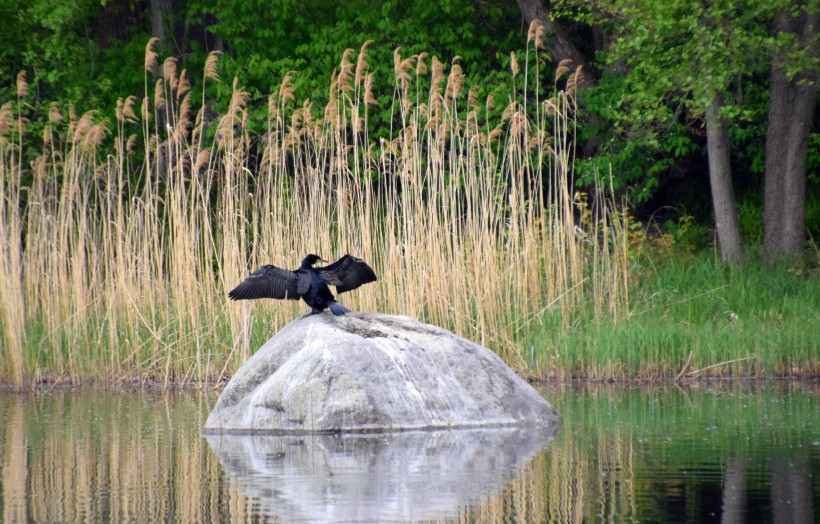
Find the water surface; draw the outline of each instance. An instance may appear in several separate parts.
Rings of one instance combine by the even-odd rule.
[[[707,388],[548,388],[544,394],[562,413],[563,424],[557,433],[511,430],[298,437],[203,436],[199,433],[216,395],[199,393],[164,394],[137,392],[67,391],[21,395],[0,392],[0,514],[3,522],[401,522],[405,521],[528,522],[634,521],[647,522],[816,522],[820,513],[820,385],[802,383],[755,386],[734,384]]]

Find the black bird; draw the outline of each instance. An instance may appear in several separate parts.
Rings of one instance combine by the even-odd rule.
[[[232,300],[242,300],[262,298],[287,299],[294,300],[303,299],[312,309],[311,314],[317,314],[329,308],[334,315],[343,315],[350,311],[336,302],[327,285],[334,285],[338,294],[355,289],[364,284],[378,280],[375,273],[365,261],[347,254],[328,266],[320,267],[313,267],[316,261],[325,261],[315,254],[308,254],[303,260],[299,268],[292,271],[279,268],[272,265],[263,266],[251,274],[228,294]]]

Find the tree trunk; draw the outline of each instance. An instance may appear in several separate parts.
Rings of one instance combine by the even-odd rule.
[[[733,263],[740,261],[742,254],[736,206],[731,176],[730,155],[730,146],[727,127],[719,112],[723,104],[721,95],[715,95],[706,111],[707,145],[709,168],[709,174],[714,215],[721,257],[725,261]]]
[[[162,44],[165,44],[168,36],[168,19],[171,13],[171,0],[150,0],[151,22],[151,29],[152,35],[158,37]]]
[[[586,79],[592,79],[592,72],[584,56],[571,42],[566,32],[559,26],[550,19],[544,0],[517,0],[519,6],[527,24],[529,24],[535,19],[542,23],[544,27],[550,35],[549,41],[545,43],[555,63],[565,59],[571,59],[577,67],[583,65],[587,74]]]
[[[764,226],[764,255],[771,262],[794,257],[800,254],[805,241],[805,197],[807,145],[816,101],[816,72],[810,71],[789,79],[784,68],[785,57],[777,54],[772,61],[770,80],[768,124],[765,155]],[[777,18],[775,28],[777,32],[792,33],[799,37],[801,46],[810,46],[815,33],[818,20],[817,12],[794,19],[786,13]],[[815,56],[818,49],[808,47]]]

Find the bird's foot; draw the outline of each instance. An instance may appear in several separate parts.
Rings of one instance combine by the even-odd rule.
[[[336,302],[334,302],[329,305],[329,308],[335,316],[341,316],[346,314],[350,312],[350,310],[340,304]]]

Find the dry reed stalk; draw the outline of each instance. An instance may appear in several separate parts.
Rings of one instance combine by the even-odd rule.
[[[560,310],[565,327],[590,300],[599,315],[620,315],[628,298],[626,218],[600,197],[588,205],[573,195],[574,103],[571,96],[558,91],[532,115],[512,96],[501,121],[480,123],[474,91],[467,98],[468,111],[457,111],[465,77],[458,62],[445,74],[444,65],[433,56],[426,99],[419,87],[427,70],[425,54],[404,58],[395,50],[397,123],[389,140],[372,141],[368,134],[368,106],[376,102],[362,46],[354,67],[352,50],[345,52],[321,121],[308,100],[294,107],[292,77],[286,74],[277,93],[269,98],[267,130],[263,137],[251,137],[247,128],[249,96],[235,79],[227,114],[205,121],[205,94],[194,122],[186,75],[176,75],[176,62],[167,58],[149,105],[147,72],[156,72],[159,61],[151,41],[146,48],[146,91],[138,125],[133,96],[119,102],[111,156],[103,162],[107,129],[89,111],[62,131],[55,125],[31,192],[37,206],[18,207],[24,171],[18,160],[20,146],[9,140],[0,141],[0,168],[5,175],[0,186],[0,265],[4,281],[0,303],[3,336],[11,349],[0,357],[13,382],[37,371],[76,378],[134,376],[163,381],[214,380],[236,368],[260,338],[276,329],[302,309],[294,303],[228,305],[224,295],[247,271],[263,263],[294,267],[306,251],[332,257],[349,251],[372,261],[381,281],[343,298],[350,308],[418,316],[486,344],[520,369],[527,362],[518,345],[520,326],[548,309]],[[206,61],[205,78],[217,81],[216,53]],[[143,164],[130,161],[141,131]],[[46,334],[30,342],[26,336],[35,322]],[[4,105],[0,123],[15,119],[11,106]],[[519,97],[528,90],[526,66],[518,87]],[[580,221],[575,217],[586,204],[596,211]],[[210,126],[217,126],[213,144],[204,139]],[[26,351],[43,369],[27,367]],[[12,126],[5,126],[0,136],[13,136]]]

